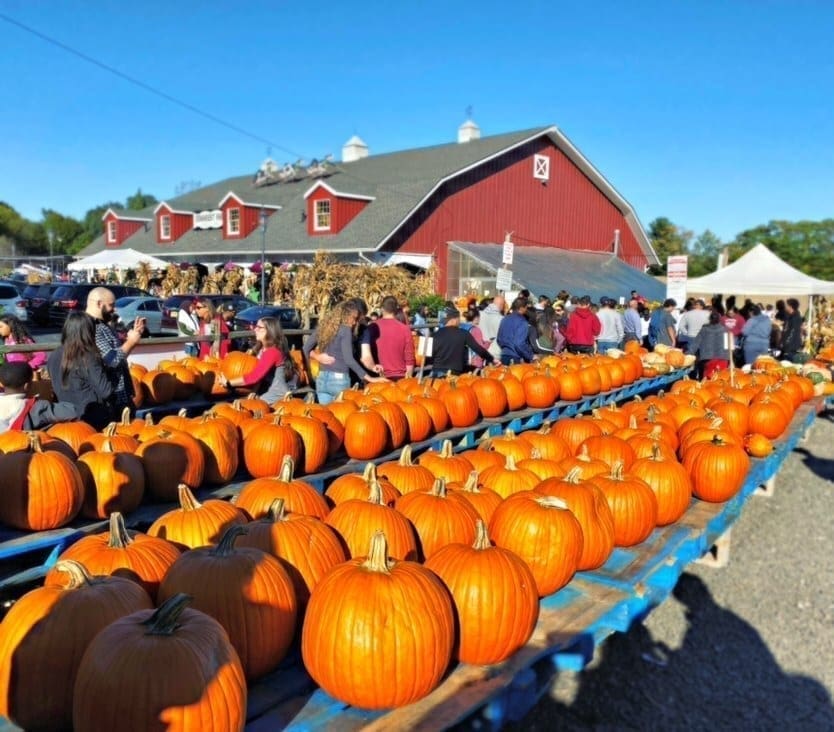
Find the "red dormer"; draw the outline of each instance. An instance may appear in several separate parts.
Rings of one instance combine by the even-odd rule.
[[[171,244],[193,228],[194,222],[194,214],[190,211],[181,211],[173,209],[167,202],[161,202],[154,210],[156,238],[158,244]]]
[[[118,247],[127,239],[138,231],[147,227],[153,221],[149,218],[129,217],[117,212],[112,209],[108,209],[103,215],[102,219],[104,228],[105,246],[110,247]]]
[[[241,199],[234,192],[229,192],[220,202],[219,207],[223,215],[222,235],[224,239],[243,239],[249,236],[260,224],[260,219],[262,210],[268,217],[281,208],[280,206],[246,202]]]
[[[308,235],[313,236],[332,234],[338,233],[372,201],[373,197],[336,191],[331,187],[322,181],[317,181],[304,195],[306,202],[307,228]]]

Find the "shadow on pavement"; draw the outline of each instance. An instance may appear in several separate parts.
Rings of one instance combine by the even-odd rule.
[[[834,481],[834,459],[822,458],[815,455],[807,449],[803,447],[797,447],[794,451],[802,456],[803,462],[807,468],[820,477],[825,480]]]
[[[813,730],[834,729],[834,707],[825,687],[810,677],[784,673],[754,627],[715,603],[706,585],[698,577],[684,573],[674,591],[674,597],[684,606],[688,625],[681,649],[672,649],[655,641],[643,625],[634,626],[627,634],[616,634],[605,641],[598,664],[580,674],[577,693],[572,704],[565,704],[545,696],[530,715],[509,729],[519,730],[741,730]]]

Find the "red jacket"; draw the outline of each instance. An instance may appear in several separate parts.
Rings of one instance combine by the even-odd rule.
[[[576,307],[570,315],[565,332],[566,339],[569,345],[580,346],[594,346],[595,338],[601,331],[601,324],[597,316],[588,308]]]

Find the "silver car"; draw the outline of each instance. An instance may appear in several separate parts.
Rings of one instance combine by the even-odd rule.
[[[27,300],[21,296],[18,290],[14,285],[7,283],[0,283],[0,313],[10,314],[15,316],[22,321],[26,321],[28,317],[26,305],[27,305]]]
[[[146,318],[146,332],[151,335],[157,335],[161,333],[162,313],[162,299],[157,297],[137,296],[126,296],[116,300],[114,304],[117,318],[117,326],[128,330],[137,318]]]

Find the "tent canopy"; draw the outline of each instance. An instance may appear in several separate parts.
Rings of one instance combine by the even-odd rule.
[[[730,265],[703,277],[688,279],[686,291],[704,294],[735,294],[773,296],[816,295],[834,294],[834,282],[817,279],[801,272],[785,262],[763,244],[759,243]]]
[[[163,269],[168,266],[168,262],[140,252],[130,248],[118,249],[106,249],[68,264],[68,269],[72,271],[85,271],[97,269],[108,269],[112,267],[119,269],[134,269],[141,263],[146,263],[155,269]]]

